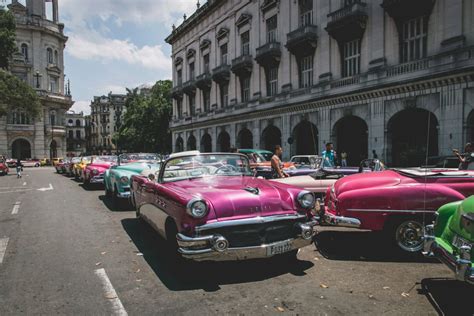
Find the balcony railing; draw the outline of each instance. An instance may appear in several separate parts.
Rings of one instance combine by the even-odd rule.
[[[208,72],[206,72],[202,74],[197,76],[196,79],[195,83],[196,87],[202,90],[205,89],[210,89],[212,82],[212,77],[210,73]]]
[[[280,60],[281,56],[281,44],[278,42],[270,42],[256,49],[256,59],[257,61],[260,65],[265,66],[273,64],[278,64]]]
[[[253,57],[249,55],[243,55],[241,56],[236,58],[232,60],[232,66],[231,68],[232,72],[238,76],[247,75],[251,73],[252,72],[253,64]]]
[[[387,69],[387,76],[390,77],[401,75],[414,72],[421,70],[428,69],[429,65],[430,59],[421,59],[423,60],[419,60],[406,63],[394,66],[391,67]]]
[[[357,39],[362,37],[365,31],[368,17],[366,3],[359,0],[340,9],[329,14],[328,13],[329,22],[327,25],[326,30],[329,34],[332,37],[338,41],[341,42]]]
[[[212,79],[216,82],[220,84],[221,83],[228,82],[230,78],[230,65],[226,64],[223,64],[213,69],[212,74]]]
[[[317,26],[311,25],[304,25],[293,31],[287,34],[287,42],[286,46],[291,53],[295,55],[299,55],[303,56],[313,54],[317,44],[318,37],[317,34]]]
[[[329,14],[328,15],[330,22],[335,22],[342,19],[360,12],[367,14],[366,9],[366,3],[365,3],[361,1],[357,1]]]

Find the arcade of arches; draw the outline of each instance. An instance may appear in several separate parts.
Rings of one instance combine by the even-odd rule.
[[[311,121],[306,119],[296,124],[289,134],[284,134],[277,123],[266,126],[258,136],[255,131],[244,127],[235,130],[235,137],[225,130],[221,130],[214,141],[215,134],[206,132],[202,134],[198,142],[191,132],[186,142],[186,147],[181,135],[175,138],[175,151],[199,149],[203,152],[210,152],[214,151],[225,152],[229,151],[232,145],[238,148],[258,148],[273,151],[276,145],[282,145],[287,155],[297,155],[320,154],[324,147],[323,142],[331,140],[340,157],[341,152],[347,152],[347,162],[349,166],[358,166],[361,160],[374,157],[370,144],[374,144],[373,136],[370,141],[370,129],[366,120],[356,115],[347,115],[337,120],[332,124],[330,132],[326,131],[323,138],[321,129]],[[440,142],[441,138],[438,118],[434,113],[422,108],[414,107],[400,110],[387,119],[384,125],[383,133],[376,142],[383,142],[383,147],[378,147],[377,156],[391,167],[411,167],[424,165],[426,158],[440,155]],[[472,110],[465,121],[462,140],[474,142],[474,110]],[[461,147],[463,143],[456,142],[457,146]],[[194,135],[199,131],[193,131]]]
[[[17,159],[27,159],[32,158],[31,153],[31,145],[29,141],[21,138],[14,141],[11,146],[12,148],[12,158]]]

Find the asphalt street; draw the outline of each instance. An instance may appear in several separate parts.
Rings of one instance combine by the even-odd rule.
[[[284,313],[306,315],[372,314],[405,315],[434,315],[439,314],[474,315],[473,288],[453,280],[452,273],[440,263],[417,256],[405,255],[386,245],[377,233],[322,227],[315,244],[301,250],[298,255],[298,262],[290,265],[275,259],[245,262],[209,263],[189,266],[189,271],[183,275],[176,275],[163,247],[163,242],[153,230],[135,217],[135,213],[125,207],[118,211],[114,211],[101,188],[85,190],[82,185],[69,178],[55,174],[53,168],[26,168],[23,178],[18,180],[14,174],[0,178],[0,315],[32,314],[117,315],[182,314],[196,315],[221,314],[267,314]]]

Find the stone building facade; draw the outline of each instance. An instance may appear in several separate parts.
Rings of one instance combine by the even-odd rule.
[[[105,152],[110,153],[115,153],[120,150],[113,141],[113,136],[119,129],[121,125],[122,119],[126,109],[125,107],[126,95],[109,93],[107,96],[95,96],[91,104],[90,125],[90,147],[92,153],[101,153]]]
[[[43,158],[60,157],[66,155],[66,137],[65,116],[66,112],[73,104],[69,91],[65,88],[63,52],[68,38],[64,34],[64,24],[60,23],[58,17],[58,0],[52,0],[51,13],[47,14],[45,0],[26,0],[26,7],[15,0],[8,7],[15,16],[16,24],[16,40],[19,51],[13,57],[10,71],[32,86],[39,96],[42,106],[40,115],[34,119],[26,113],[19,111],[13,111],[5,117],[0,117],[0,154],[15,158]],[[46,17],[51,16],[51,21]]]
[[[84,155],[86,151],[86,121],[83,112],[76,113],[72,111],[67,112],[65,117],[66,123],[66,130],[67,156],[71,157]]]
[[[295,154],[312,154],[320,152],[326,142],[333,142],[337,150],[347,152],[349,164],[356,165],[362,159],[375,154],[392,166],[420,165],[426,156],[449,155],[452,148],[460,148],[464,142],[474,140],[474,2],[467,0],[245,0],[209,1],[174,29],[166,40],[172,45],[173,87],[173,120],[171,124],[174,151],[198,148],[202,151],[228,151],[230,146],[272,149],[277,143],[283,146],[285,160]]]

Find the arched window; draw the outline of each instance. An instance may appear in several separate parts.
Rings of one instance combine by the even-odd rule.
[[[51,48],[47,48],[47,62],[48,64],[52,64],[54,63],[53,56],[53,50]]]
[[[56,49],[54,52],[54,61],[57,66],[59,62],[58,57],[58,52]]]
[[[26,62],[27,62],[29,58],[28,53],[28,45],[24,43],[21,46],[21,52],[23,55]]]
[[[79,127],[81,126],[81,123],[79,119],[77,119],[76,122],[76,126]]]

